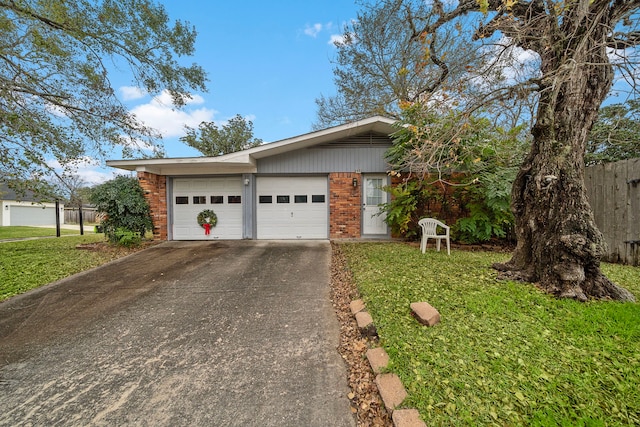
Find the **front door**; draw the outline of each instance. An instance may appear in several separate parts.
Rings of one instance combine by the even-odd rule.
[[[380,214],[381,209],[380,205],[386,202],[386,194],[382,188],[386,185],[387,177],[383,175],[379,176],[365,176],[363,187],[363,202],[362,235],[386,235],[388,231],[387,226],[384,220],[385,218],[384,214]]]

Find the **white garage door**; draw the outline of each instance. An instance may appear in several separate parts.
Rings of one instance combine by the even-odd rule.
[[[173,240],[242,239],[242,182],[240,177],[229,177],[227,178],[177,178],[173,180],[173,197],[172,201],[173,217]],[[206,209],[214,211],[218,219],[217,225],[211,229],[210,235],[205,235],[205,229],[198,225],[197,218],[198,214]]]
[[[12,205],[10,208],[10,225],[15,226],[25,226],[48,225],[56,224],[56,211],[55,207],[44,207],[39,205],[21,206]],[[59,221],[63,221],[62,217]]]
[[[328,210],[327,177],[259,177],[256,184],[257,222],[257,239],[324,239],[328,237]]]

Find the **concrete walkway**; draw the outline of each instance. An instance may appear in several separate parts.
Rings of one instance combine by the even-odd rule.
[[[338,326],[329,297],[330,246],[327,241],[297,242],[238,241],[234,242],[171,242],[159,245],[107,265],[0,303],[0,425],[286,426],[355,426],[348,403],[345,366],[337,351]]]

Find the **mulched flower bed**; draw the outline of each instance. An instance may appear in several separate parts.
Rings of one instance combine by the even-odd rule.
[[[143,240],[139,245],[128,247],[111,244],[107,241],[88,243],[80,244],[76,245],[76,249],[103,253],[111,255],[114,259],[134,253],[155,245],[162,243],[162,241],[156,240]]]

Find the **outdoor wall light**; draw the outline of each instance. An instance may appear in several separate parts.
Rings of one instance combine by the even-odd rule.
[[[249,178],[245,178],[244,183],[245,186],[248,186],[250,184],[250,180]]]
[[[352,183],[354,188],[356,188],[358,184],[358,182],[357,178],[353,178]]]

